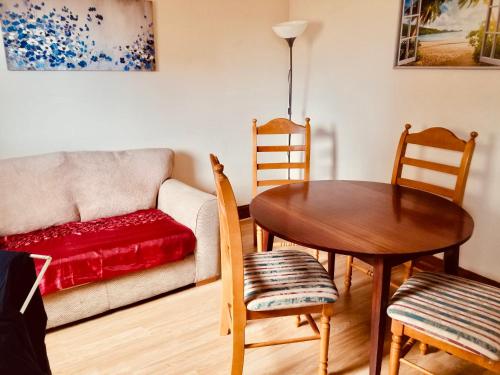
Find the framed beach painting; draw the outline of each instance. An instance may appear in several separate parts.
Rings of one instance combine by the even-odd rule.
[[[395,67],[436,67],[459,68],[500,68],[500,29],[498,21],[500,17],[500,0],[401,0],[400,26],[395,63]]]
[[[8,70],[102,70],[131,71],[155,71],[155,55],[152,2],[148,0],[0,0],[0,23]]]

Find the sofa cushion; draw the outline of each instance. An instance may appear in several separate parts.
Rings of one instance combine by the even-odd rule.
[[[171,176],[173,165],[173,151],[166,149],[146,149],[140,150],[113,152],[79,152],[66,154],[71,168],[70,172],[73,177],[72,184],[72,192],[82,222],[105,217],[120,215],[142,209],[155,208],[159,190],[162,183]]]
[[[0,160],[0,235],[8,235],[27,232],[73,221],[87,221],[99,218],[120,215],[142,209],[155,208],[160,185],[171,176],[173,165],[173,151],[169,149],[145,149],[115,152],[64,152],[28,157]]]
[[[92,282],[108,279],[135,271],[147,269],[163,264],[180,260],[194,252],[196,240],[192,231],[159,210],[151,209],[138,211],[130,214],[84,222],[73,222],[28,233],[3,237],[0,242],[0,247],[15,251],[23,251],[51,256],[53,259],[39,287],[43,295],[56,291]],[[38,271],[43,263],[36,263]]]
[[[80,220],[79,214],[71,189],[71,177],[68,172],[69,167],[66,153],[55,153],[40,156],[0,160],[0,235],[6,235],[26,232],[45,227]]]

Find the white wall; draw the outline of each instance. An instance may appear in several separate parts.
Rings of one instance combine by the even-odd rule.
[[[175,175],[180,179],[208,191],[214,190],[208,155],[212,151],[219,155],[234,183],[239,195],[247,200],[251,190],[251,119],[257,116],[263,120],[286,113],[287,83],[287,46],[271,31],[271,25],[288,19],[288,0],[159,0],[155,3],[158,73],[85,72],[7,72],[3,47],[0,43],[0,158],[4,158],[64,150],[115,149],[150,147],[170,147],[177,151]]]
[[[307,19],[313,24],[296,43],[296,105],[294,109],[298,117],[309,115],[312,119],[313,135],[312,177],[316,179],[329,178],[389,181],[396,147],[404,123],[411,122],[416,130],[435,125],[447,126],[462,138],[467,138],[471,130],[479,131],[478,143],[472,165],[464,206],[473,215],[476,225],[473,237],[462,249],[461,266],[500,281],[499,265],[500,247],[500,108],[497,91],[500,86],[500,71],[456,70],[394,70],[393,65],[398,24],[399,1],[375,0],[290,0],[290,19]]]
[[[399,2],[383,0],[289,0],[188,0],[160,0],[155,3],[159,71],[154,73],[80,72],[10,72],[6,70],[3,51],[0,47],[0,158],[63,150],[98,149],[116,149],[167,146],[177,150],[175,176],[208,191],[214,191],[207,153],[216,152],[225,164],[241,203],[249,202],[251,181],[250,132],[251,119],[256,116],[263,120],[285,114],[287,103],[287,46],[271,32],[271,25],[284,20],[302,18],[314,22],[296,43],[295,119],[300,120],[307,115],[313,118],[312,177],[389,181],[396,144],[404,122],[411,122],[418,129],[437,124],[449,127],[464,139],[472,129],[480,133],[464,204],[476,221],[475,235],[463,248],[462,266],[499,280],[497,253],[500,249],[500,184],[500,136],[498,94],[500,71],[418,70],[396,70],[392,69],[398,23]]]

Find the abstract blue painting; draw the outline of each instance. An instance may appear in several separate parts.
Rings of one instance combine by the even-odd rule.
[[[152,1],[147,0],[0,0],[0,21],[8,70],[107,70],[130,71],[155,71],[155,54]]]

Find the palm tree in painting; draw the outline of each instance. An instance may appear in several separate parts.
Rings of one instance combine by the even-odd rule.
[[[449,0],[422,0],[421,11],[420,24],[425,24],[433,21],[439,17],[442,13],[442,9],[441,6]]]
[[[458,1],[460,8],[462,8],[466,6],[468,7],[477,5],[480,1],[482,1],[486,4],[490,2],[487,0],[458,0]]]
[[[450,0],[422,0],[421,7],[421,11],[420,24],[425,24],[433,21],[437,19],[442,13],[442,6],[446,3],[450,2]],[[480,2],[488,3],[488,0],[458,0],[458,4],[460,8],[468,7],[477,5]]]

